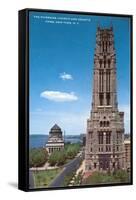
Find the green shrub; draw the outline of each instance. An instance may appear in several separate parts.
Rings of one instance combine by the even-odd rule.
[[[29,163],[30,167],[39,167],[43,165],[47,160],[48,158],[48,154],[46,150],[42,148],[32,148],[31,150],[30,148],[29,155]]]
[[[70,182],[75,173],[76,172],[72,172],[70,173],[64,177],[64,180],[61,186],[65,187],[68,186],[68,185]]]
[[[103,184],[116,183],[122,183],[129,182],[129,174],[124,170],[118,170],[113,173],[107,173],[99,172],[95,172],[87,178],[86,179],[85,181],[84,179],[84,184],[98,184],[105,183]]]
[[[123,170],[117,170],[114,174],[115,179],[120,181],[121,182],[128,182],[129,180],[129,175],[127,171]]]

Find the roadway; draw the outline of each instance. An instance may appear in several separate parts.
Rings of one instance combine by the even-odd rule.
[[[64,165],[64,167],[62,171],[53,181],[50,185],[50,187],[62,187],[63,181],[64,183],[65,176],[67,176],[71,174],[73,172],[77,170],[80,166],[81,162],[83,159],[81,154],[81,152],[78,156],[68,163]]]

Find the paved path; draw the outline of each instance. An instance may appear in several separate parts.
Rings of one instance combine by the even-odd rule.
[[[83,158],[79,155],[79,156],[74,159],[65,165],[63,170],[53,181],[50,185],[50,187],[61,187],[64,181],[65,176],[71,175],[70,174],[78,169],[80,165]]]
[[[60,167],[56,166],[49,166],[49,163],[48,162],[43,165],[45,166],[39,167],[33,167],[29,169],[32,171],[42,171],[52,169],[56,169]]]
[[[82,170],[83,174],[85,171],[85,160],[83,160],[80,166],[77,170],[76,172],[77,176]]]
[[[34,188],[34,183],[33,172],[29,170],[29,188]]]

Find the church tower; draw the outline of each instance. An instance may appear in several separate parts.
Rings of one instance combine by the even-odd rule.
[[[116,78],[116,55],[115,51],[114,42],[113,27],[107,28],[102,28],[98,27],[96,34],[96,45],[94,57],[93,87],[92,109],[90,114],[90,118],[87,121],[86,149],[85,156],[85,165],[86,171],[113,171],[116,169],[125,169],[124,160],[124,112],[119,112],[118,107],[117,97]]]

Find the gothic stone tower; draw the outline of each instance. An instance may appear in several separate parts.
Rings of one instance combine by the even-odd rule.
[[[96,45],[94,59],[94,72],[93,79],[94,77],[93,87],[93,91],[92,108],[91,112],[90,117],[87,121],[86,151],[85,154],[85,165],[86,171],[96,171],[94,170],[101,171],[112,171],[116,169],[125,169],[124,156],[124,112],[119,112],[118,107],[117,99],[116,80],[116,57],[114,45],[114,40],[113,29],[112,27],[108,28],[102,28],[98,27],[96,35]]]

